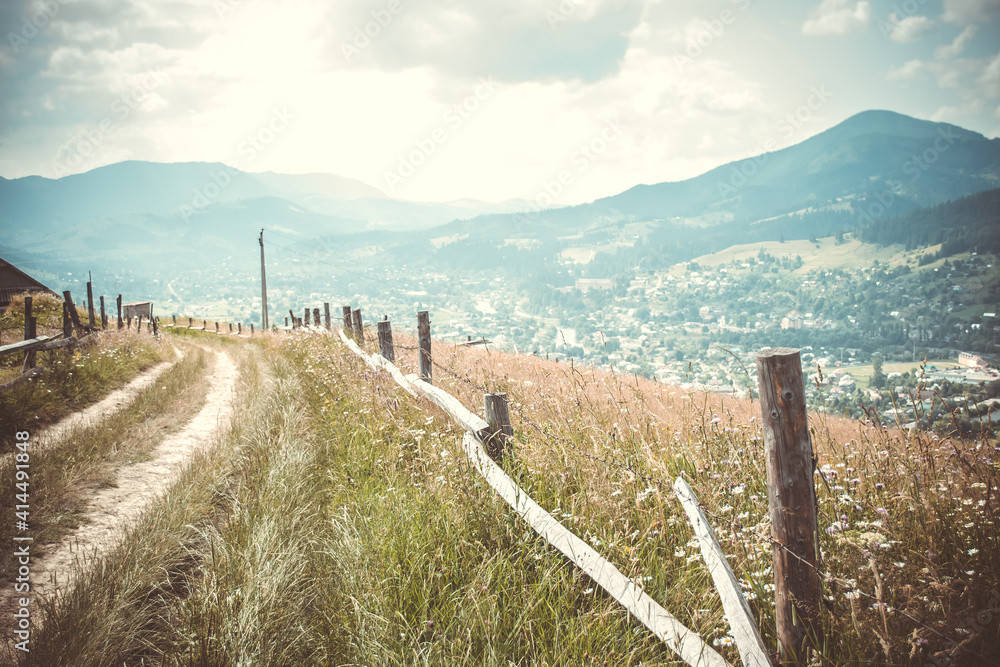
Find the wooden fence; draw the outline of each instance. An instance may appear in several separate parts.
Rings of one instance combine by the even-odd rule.
[[[512,435],[505,394],[484,394],[484,419],[464,406],[458,399],[431,383],[431,357],[429,321],[425,310],[418,314],[418,330],[420,374],[405,375],[395,364],[390,322],[377,322],[379,352],[369,355],[360,347],[365,344],[360,309],[343,306],[344,328],[338,333],[344,344],[374,369],[387,372],[401,388],[414,397],[426,399],[441,408],[466,431],[462,444],[468,459],[493,489],[540,535],[589,576],[689,665],[722,666],[730,663],[660,605],[628,577],[531,499],[501,468],[505,442]],[[674,482],[673,491],[687,514],[716,587],[743,665],[765,667],[772,663],[744,594],[692,489],[682,477]],[[765,432],[780,432],[791,424],[805,423],[804,392],[799,379],[800,400],[796,403],[789,394],[795,390],[787,383],[798,362],[798,352],[785,350],[763,351],[759,358],[762,401],[766,411]],[[798,660],[806,634],[817,632],[818,616],[810,613],[811,592],[792,576],[776,575],[776,600],[779,610],[779,657],[785,663]],[[787,524],[791,516],[807,515],[801,503],[793,505],[785,492],[769,493],[772,517],[779,516],[772,536],[775,541],[775,561],[791,558],[783,547],[791,543]],[[772,434],[766,440],[770,458],[785,460],[783,439]],[[783,626],[780,621],[782,603],[792,610]],[[306,325],[304,318],[292,327],[319,331],[319,326]],[[801,454],[804,443],[800,437],[793,442]],[[813,489],[812,469],[808,470],[808,489]],[[777,395],[777,403],[765,403]],[[776,473],[774,487],[781,486]]]

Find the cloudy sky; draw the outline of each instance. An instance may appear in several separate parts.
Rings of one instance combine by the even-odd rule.
[[[798,142],[869,108],[889,109],[917,117],[954,123],[996,138],[1000,132],[1000,0],[810,0],[806,2],[750,0],[677,1],[661,0],[290,0],[5,0],[0,6],[4,39],[0,49],[0,175],[11,178],[34,174],[53,178],[123,160],[224,162],[248,171],[328,172],[361,180],[399,198],[422,200],[533,198],[568,172],[555,203],[573,204],[621,191],[633,185],[689,178],[725,162],[759,153],[768,141],[779,147]]]

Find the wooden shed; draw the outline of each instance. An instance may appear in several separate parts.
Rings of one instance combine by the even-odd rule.
[[[123,304],[122,309],[124,318],[129,319],[135,319],[139,316],[148,321],[152,318],[153,306],[153,302],[147,301],[143,302],[135,302]]]
[[[11,302],[13,296],[20,293],[29,292],[43,292],[59,297],[55,292],[6,261],[0,258],[0,313],[5,312]]]

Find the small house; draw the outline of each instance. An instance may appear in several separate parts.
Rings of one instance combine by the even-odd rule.
[[[0,313],[5,312],[9,306],[14,295],[26,292],[40,292],[58,296],[55,292],[6,261],[0,258]]]

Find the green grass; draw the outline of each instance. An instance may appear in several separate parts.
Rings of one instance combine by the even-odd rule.
[[[676,665],[673,654],[556,551],[542,542],[464,461],[459,430],[436,409],[403,393],[383,374],[374,373],[332,337],[293,334],[256,340],[242,348],[245,366],[233,428],[144,519],[115,552],[100,561],[47,617],[37,642],[44,652],[23,659],[26,665],[70,664],[59,656],[79,656],[83,664],[243,665]],[[738,578],[744,582],[767,646],[775,646],[769,523],[760,428],[739,401],[673,393],[658,384],[479,350],[463,350],[455,360],[439,359],[476,384],[502,392],[552,436],[540,436],[514,411],[517,442],[511,448],[504,467],[536,499],[710,644],[728,634],[719,601],[680,506],[655,481],[686,475],[703,504]],[[997,490],[1000,478],[990,441],[963,442],[920,434],[909,437],[824,417],[812,424],[814,443],[825,480],[818,482],[827,644],[820,648],[826,665],[924,665],[953,641],[965,641],[951,661],[971,665],[1000,651],[999,614],[990,610],[1000,571]],[[479,390],[435,370],[435,381],[473,407],[481,401]],[[254,371],[258,358],[268,359],[266,373]],[[725,657],[737,665],[736,651],[723,647]]]
[[[203,403],[206,391],[203,379],[207,360],[205,351],[193,347],[186,356],[163,374],[157,382],[139,392],[130,404],[94,424],[75,428],[43,449],[30,449],[30,523],[35,544],[42,545],[59,539],[79,524],[85,508],[88,492],[97,488],[114,484],[116,468],[141,460],[170,433],[178,429]],[[0,459],[0,476],[8,497],[14,498],[14,457],[8,455]],[[10,543],[14,530],[14,505],[8,503],[3,510],[3,519],[0,523],[0,540]],[[0,552],[0,577],[9,580],[17,566],[11,551]]]
[[[156,363],[173,357],[173,351],[165,342],[143,333],[109,330],[87,340],[74,351],[64,349],[38,353],[37,363],[46,370],[38,377],[7,389],[0,389],[0,452],[12,451],[15,432],[26,430],[33,433],[67,415],[99,400],[116,388]]]
[[[857,366],[843,366],[842,369],[853,377],[861,388],[868,387],[868,383],[874,372],[872,364]],[[919,374],[922,361],[914,362],[892,362],[883,364],[883,373],[904,373],[909,372],[914,375]],[[951,369],[961,367],[954,361],[945,359],[927,360],[927,369],[934,365],[940,370]],[[890,380],[887,384],[890,386],[894,384]]]

